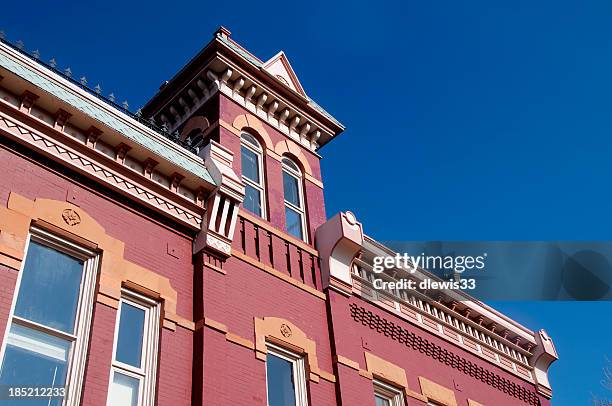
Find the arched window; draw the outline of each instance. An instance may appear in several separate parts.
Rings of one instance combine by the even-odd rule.
[[[247,133],[241,133],[241,154],[242,176],[245,186],[245,196],[243,206],[245,209],[260,217],[265,218],[265,186],[263,166],[263,150],[260,144],[255,137]]]
[[[184,141],[189,145],[190,145],[195,148],[199,151],[204,145],[204,139],[202,131],[199,129],[194,129],[185,137]]]
[[[282,158],[284,195],[285,215],[287,232],[296,237],[306,241],[306,233],[305,208],[303,190],[303,177],[302,172],[295,162],[286,157]]]

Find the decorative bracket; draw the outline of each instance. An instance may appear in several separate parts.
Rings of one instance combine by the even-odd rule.
[[[552,340],[548,335],[545,330],[541,329],[535,336],[537,343],[537,349],[532,359],[533,359],[534,376],[536,385],[536,391],[550,399],[552,396],[552,389],[548,377],[548,370],[551,364],[559,358]]]
[[[329,287],[347,295],[351,294],[352,285],[351,270],[351,265],[353,260],[361,250],[364,238],[362,225],[356,219],[355,215],[348,210],[347,212],[338,214],[317,229],[316,234],[316,246],[320,253],[323,284],[323,288]]]
[[[238,209],[244,198],[244,186],[240,178],[232,169],[233,153],[215,141],[211,141],[200,153],[209,172],[218,187],[210,195],[205,203],[206,210],[206,218],[203,223],[203,227],[194,244],[194,254],[203,249],[209,250],[226,257],[231,255],[231,245],[238,213]]]

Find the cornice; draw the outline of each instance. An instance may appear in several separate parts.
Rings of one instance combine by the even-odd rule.
[[[534,338],[536,333],[517,322],[479,301],[475,298],[462,291],[451,291],[447,290],[443,292],[447,297],[442,298],[438,297],[435,299],[427,296],[427,300],[440,303],[440,298],[449,303],[460,302],[464,311],[469,308],[470,319],[477,319],[479,315],[485,318],[478,324],[483,325],[492,325],[494,322],[498,332],[507,331],[516,337],[520,337],[524,344],[530,343],[535,346],[537,340]],[[396,252],[390,249],[379,242],[364,234],[364,248],[368,251],[372,252],[376,255],[388,255],[395,256]],[[439,279],[436,276],[420,268],[412,275],[418,279],[427,278]],[[512,344],[511,340],[505,340]],[[401,273],[403,270],[396,270]]]
[[[309,98],[284,85],[262,68],[262,62],[229,39],[218,35],[197,55],[166,85],[147,104],[143,110],[146,115],[163,124],[172,131],[180,127],[195,112],[216,93],[222,93],[278,130],[285,135],[295,140],[313,152],[345,129],[341,124]]]
[[[7,137],[64,165],[134,200],[138,201],[148,207],[184,225],[193,230],[200,230],[204,209],[201,202],[192,201],[184,196],[167,189],[144,174],[140,174],[130,169],[120,162],[111,159],[100,151],[80,142],[57,130],[52,128],[45,122],[16,109],[3,100],[0,100],[0,135]]]
[[[92,118],[131,141],[143,147],[169,163],[186,171],[207,183],[213,183],[203,164],[202,159],[161,136],[156,132],[135,120],[119,110],[96,98],[77,86],[33,60],[17,52],[4,43],[0,41],[0,66],[39,89],[41,89],[71,107]]]

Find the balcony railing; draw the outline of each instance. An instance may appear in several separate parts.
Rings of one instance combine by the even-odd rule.
[[[496,352],[505,354],[524,366],[529,367],[530,352],[499,336],[462,315],[431,299],[427,299],[418,291],[408,291],[400,289],[385,289],[383,294],[373,288],[374,279],[381,279],[388,282],[398,281],[386,273],[374,273],[370,264],[360,260],[355,260],[352,270],[354,279],[356,279],[374,295],[373,299],[378,299],[384,302],[387,295],[396,303],[413,309],[420,313],[430,316],[439,321],[443,326],[449,327],[461,335],[475,339],[481,346],[481,351],[492,350]]]
[[[246,213],[241,211],[238,216],[238,222],[233,244],[233,248],[238,250],[243,254],[257,261],[262,264],[317,290],[322,288],[319,258],[316,250],[310,246],[291,237],[276,229],[262,220],[257,219]]]

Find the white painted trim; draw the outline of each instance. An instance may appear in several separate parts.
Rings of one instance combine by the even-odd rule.
[[[60,337],[65,340],[72,342],[67,368],[66,383],[66,395],[63,402],[63,406],[79,406],[84,378],[84,371],[88,352],[89,336],[91,328],[95,287],[99,265],[99,255],[76,244],[36,227],[32,227],[28,236],[25,246],[25,253],[13,295],[12,305],[4,335],[2,348],[0,352],[0,362],[3,362],[10,329],[14,322],[32,329]],[[77,258],[83,261],[83,271],[75,320],[74,330],[72,334],[59,331],[35,322],[16,317],[14,313],[24,272],[29,247],[32,240],[40,244],[62,252],[72,257]]]
[[[260,192],[260,202],[261,212],[259,216],[265,220],[268,218],[266,200],[266,181],[264,160],[266,155],[263,153],[263,149],[261,143],[257,139],[247,132],[243,131],[240,136],[241,144],[241,150],[243,147],[257,155],[257,164],[260,177],[259,184],[256,182],[243,175],[244,171],[242,169],[241,179],[247,184],[251,186]],[[259,149],[243,139],[242,134],[245,133],[256,140],[259,146]],[[242,167],[242,149],[241,151],[241,169]],[[251,214],[257,215],[255,212]]]
[[[308,401],[306,381],[306,375],[304,357],[295,354],[279,346],[270,343],[266,343],[267,349],[267,353],[278,357],[292,363],[294,379],[294,385],[296,402],[296,406],[308,406]],[[270,405],[267,400],[268,398],[268,388],[267,365],[266,366],[266,404]],[[284,405],[287,406],[295,406],[293,405]]]
[[[401,390],[392,386],[377,380],[373,380],[374,390],[374,394],[384,399],[389,401],[391,406],[405,406],[404,397]]]
[[[160,309],[160,304],[144,296],[122,288],[122,295],[116,315],[111,368],[110,367],[109,387],[107,395],[107,406],[115,406],[110,404],[111,392],[113,385],[113,376],[115,372],[139,379],[140,383],[139,388],[137,406],[154,406],[155,402],[157,363],[159,343]],[[115,359],[117,349],[121,312],[124,303],[145,311],[143,338],[141,352],[141,367],[139,368],[121,362]]]
[[[284,197],[284,205],[297,213],[300,217],[302,225],[302,240],[308,243],[308,234],[306,218],[306,214],[304,190],[304,178],[302,172],[291,167],[283,162],[282,163],[282,171],[296,179],[298,185],[299,207],[288,201]],[[285,158],[290,161],[299,168],[294,161],[285,156],[281,160],[282,162]],[[283,191],[283,197],[284,195],[284,189]]]

